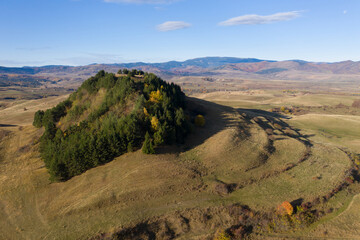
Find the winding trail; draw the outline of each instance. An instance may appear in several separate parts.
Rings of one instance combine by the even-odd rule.
[[[346,209],[342,212],[336,217],[334,218],[337,218],[341,216],[345,213],[350,210],[353,204],[357,197],[358,199],[360,195],[360,194],[358,194],[354,196],[349,204]]]

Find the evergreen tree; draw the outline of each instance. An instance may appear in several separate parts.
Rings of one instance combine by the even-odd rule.
[[[44,126],[46,130],[40,140],[40,152],[53,181],[66,180],[89,169],[108,162],[127,152],[135,151],[142,146],[142,151],[147,154],[154,154],[156,146],[177,142],[181,144],[190,129],[188,112],[184,111],[184,95],[178,85],[167,83],[152,73],[144,73],[144,78],[135,81],[130,75],[135,74],[143,74],[139,71],[125,69],[121,71],[129,76],[118,76],[101,70],[94,76],[85,81],[77,91],[72,94],[67,100],[48,110],[35,113],[33,126],[39,127]],[[96,98],[96,104],[91,104]],[[61,124],[61,129],[56,126]]]
[[[43,121],[44,111],[40,110],[36,112],[34,117],[33,126],[36,126],[34,127],[39,128],[43,126],[42,121]]]
[[[136,74],[137,76],[137,70],[136,69],[132,69],[131,74],[131,75],[133,78]]]
[[[146,131],[145,140],[143,144],[142,151],[142,152],[146,154],[153,154],[155,153],[152,143],[150,136],[151,135],[147,132]]]

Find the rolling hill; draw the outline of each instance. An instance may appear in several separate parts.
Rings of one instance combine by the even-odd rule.
[[[54,66],[34,67],[12,68],[0,67],[0,73],[4,75],[7,74],[17,74],[55,78],[59,81],[68,82],[68,84],[75,82],[78,86],[85,79],[101,70],[116,73],[119,68],[140,69],[144,71],[153,72],[167,79],[185,76],[201,76],[228,77],[234,77],[252,79],[267,79],[314,81],[314,79],[321,80],[332,80],[340,78],[346,80],[359,80],[360,68],[360,62],[347,61],[334,63],[324,63],[308,62],[299,60],[279,61],[265,60],[250,58],[209,57],[186,60],[182,62],[177,61],[173,61],[161,63],[146,63],[142,62],[130,63],[108,64],[93,64],[85,66]]]
[[[215,236],[231,236],[235,239],[247,238],[254,239],[324,237],[325,228],[330,237],[357,238],[357,229],[344,230],[335,222],[339,219],[346,224],[348,216],[358,216],[358,211],[350,211],[358,206],[359,182],[358,154],[337,143],[341,141],[357,150],[356,134],[351,131],[359,128],[358,117],[342,117],[346,124],[339,126],[339,117],[322,114],[311,114],[292,118],[288,115],[253,108],[258,104],[263,108],[268,108],[270,104],[284,104],[290,101],[308,101],[309,106],[322,100],[324,105],[335,101],[324,95],[286,95],[280,98],[277,92],[264,94],[219,92],[200,95],[196,98],[184,97],[188,111],[202,114],[206,121],[204,126],[194,128],[183,143],[175,141],[173,145],[159,145],[156,154],[144,154],[137,144],[128,148],[130,139],[122,131],[137,124],[121,124],[127,116],[146,119],[146,112],[157,117],[161,124],[167,118],[162,115],[163,109],[154,107],[160,100],[158,93],[167,92],[174,93],[174,85],[163,82],[155,77],[116,75],[102,71],[88,80],[74,93],[69,96],[54,97],[20,102],[1,111],[0,148],[0,225],[0,234],[6,239],[211,239]],[[45,114],[57,118],[49,124],[56,127],[48,147],[64,158],[63,162],[50,154],[51,161],[43,161],[43,142],[50,134]],[[115,154],[90,168],[77,163],[87,163],[89,149],[99,154],[108,153],[109,146],[122,154]],[[45,128],[32,126],[33,119],[28,115],[48,107],[40,122]],[[62,175],[59,182],[51,182],[52,166],[56,170],[68,169],[71,175]],[[153,139],[160,129],[151,129],[151,120],[147,119],[146,124],[140,125],[152,132]],[[99,149],[93,150],[91,143],[81,148],[81,142],[99,141]],[[341,96],[332,97],[350,104],[355,97]],[[290,205],[294,208],[285,214],[279,210]],[[140,109],[136,106],[143,93],[144,98]],[[123,136],[124,146],[119,143],[117,136]],[[103,133],[111,138],[102,138],[96,134]],[[78,134],[86,130],[84,139]],[[141,133],[139,138],[142,142],[145,138]],[[79,162],[69,160],[77,157]]]

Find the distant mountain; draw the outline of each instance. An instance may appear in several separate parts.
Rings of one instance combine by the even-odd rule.
[[[332,63],[319,63],[300,60],[277,61],[252,58],[216,57],[206,57],[202,58],[197,58],[184,61],[172,61],[160,63],[147,63],[143,62],[108,64],[94,64],[83,66],[59,66],[25,67],[20,68],[8,67],[0,67],[0,74],[17,75],[33,75],[46,78],[56,81],[67,81],[76,85],[80,83],[85,79],[101,70],[109,72],[116,72],[122,68],[134,69],[134,68],[149,72],[152,72],[166,79],[172,79],[173,77],[190,76],[214,76],[249,78],[253,79],[262,78],[290,79],[299,80],[310,80],[317,76],[317,79],[329,80],[339,77],[346,80],[351,75],[351,79],[358,79],[360,76],[360,62],[347,61]]]
[[[1,67],[0,65],[0,73],[7,74],[36,74],[38,71],[35,70],[35,68],[29,67],[15,68],[17,67]]]
[[[83,70],[84,68],[91,69],[98,66],[119,67],[129,68],[148,67],[157,68],[163,70],[170,70],[178,68],[196,67],[201,68],[213,68],[229,64],[244,63],[256,63],[265,61],[268,62],[275,62],[275,61],[255,59],[256,58],[245,58],[223,57],[206,57],[202,58],[197,58],[184,61],[172,61],[161,63],[151,63],[139,62],[131,63],[109,64],[93,64],[85,66],[73,67],[75,66],[53,66],[31,67],[22,67],[18,68],[12,67],[9,68],[5,67],[0,67],[0,73],[15,74],[28,74],[47,73],[57,71],[64,71]]]

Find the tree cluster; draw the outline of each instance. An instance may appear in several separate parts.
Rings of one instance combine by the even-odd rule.
[[[191,126],[185,111],[185,96],[178,85],[167,83],[151,73],[145,73],[141,80],[128,75],[117,77],[113,74],[100,71],[94,76],[85,81],[78,90],[65,101],[53,108],[45,111],[39,111],[35,113],[33,125],[37,127],[46,127],[40,142],[40,149],[41,155],[53,181],[66,180],[89,169],[108,162],[124,153],[142,148],[143,153],[152,154],[155,147],[163,144],[182,143],[190,130]],[[67,114],[72,120],[82,114],[90,106],[85,106],[81,100],[85,91],[93,98],[102,88],[106,93],[100,105],[92,108],[85,120],[76,122],[65,129],[61,128],[59,121],[66,121]]]
[[[128,75],[134,77],[137,75],[139,76],[143,76],[145,73],[145,72],[141,70],[133,69],[131,71],[127,69],[119,69],[117,73],[119,74],[123,74]]]

